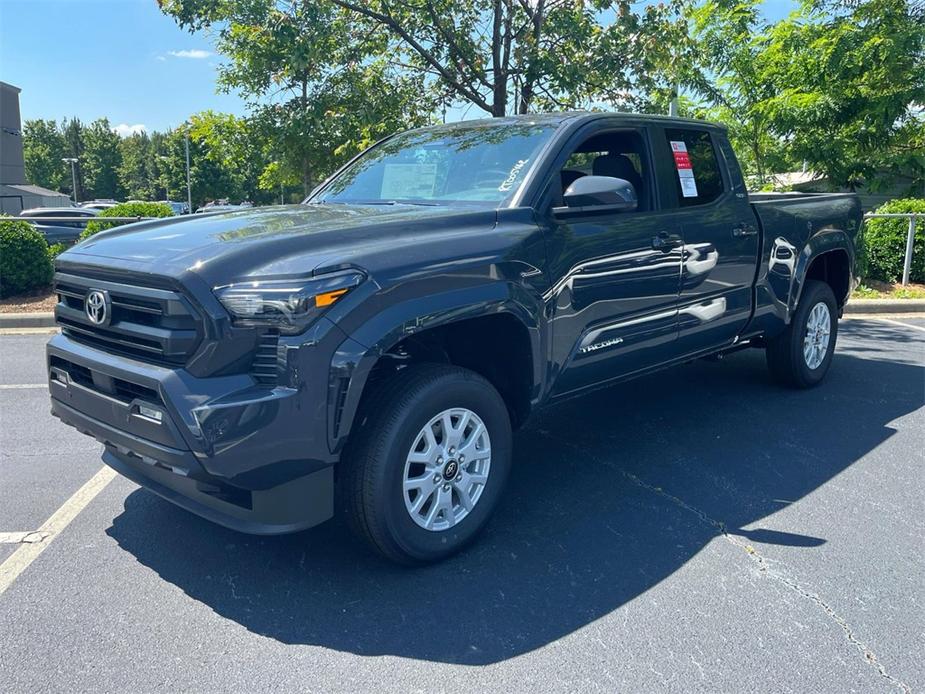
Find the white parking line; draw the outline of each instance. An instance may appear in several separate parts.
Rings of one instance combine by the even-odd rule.
[[[0,384],[0,390],[27,389],[44,389],[48,387],[44,382],[40,384]]]
[[[917,330],[925,332],[925,327],[907,323],[897,320],[885,318],[878,318],[877,320]]]
[[[85,484],[66,501],[36,532],[47,534],[43,541],[23,544],[0,565],[0,596],[4,593],[21,573],[39,556],[70,523],[106,486],[116,475],[115,471],[108,467],[103,467]]]

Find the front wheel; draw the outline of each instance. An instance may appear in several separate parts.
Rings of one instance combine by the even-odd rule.
[[[809,279],[806,283],[796,311],[790,324],[784,332],[768,342],[766,353],[768,366],[774,379],[783,384],[799,388],[813,387],[823,380],[831,364],[837,336],[837,304],[833,291],[827,283]]]
[[[511,466],[511,426],[505,403],[493,386],[478,374],[462,368],[427,363],[403,369],[381,384],[364,407],[361,424],[345,453],[338,485],[342,509],[355,532],[383,556],[396,562],[410,564],[437,561],[461,549],[482,529],[498,502]]]

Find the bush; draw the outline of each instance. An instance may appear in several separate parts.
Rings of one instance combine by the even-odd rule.
[[[6,218],[0,220],[0,297],[6,297],[50,284],[53,272],[53,265],[48,245],[43,235],[28,222]]]
[[[171,207],[165,203],[143,202],[129,202],[116,205],[103,211],[92,221],[87,224],[85,229],[80,235],[79,240],[83,240],[103,230],[118,226],[125,223],[98,221],[106,217],[168,217],[174,215]]]
[[[905,218],[881,218],[866,220],[864,232],[865,277],[890,282],[900,281],[902,276],[909,220]],[[919,216],[917,222],[910,277],[912,282],[925,282],[925,216]],[[874,212],[879,213],[901,213],[916,212],[925,214],[925,199],[907,198],[887,202]]]

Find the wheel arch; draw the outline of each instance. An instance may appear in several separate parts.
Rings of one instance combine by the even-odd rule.
[[[497,388],[506,402],[514,425],[522,423],[534,406],[542,387],[542,335],[540,329],[541,302],[525,294],[522,287],[500,282],[408,300],[388,308],[363,325],[341,344],[331,359],[327,402],[328,442],[332,453],[341,450],[354,425],[362,403],[384,372],[394,371],[409,363],[431,362],[455,364],[478,372]]]
[[[841,230],[832,229],[813,236],[807,243],[804,253],[800,254],[795,273],[788,305],[788,322],[800,301],[807,280],[816,280],[823,281],[831,287],[835,295],[840,316],[855,282],[855,255],[854,246],[848,234]]]

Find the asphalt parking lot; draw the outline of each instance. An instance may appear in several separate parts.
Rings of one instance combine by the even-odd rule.
[[[15,536],[57,519],[40,552],[0,593],[0,692],[163,691],[506,691],[559,692],[921,691],[925,680],[925,318],[843,320],[837,357],[827,383],[813,391],[795,393],[770,384],[760,351],[741,352],[721,362],[699,362],[563,404],[539,415],[516,437],[515,468],[505,504],[478,544],[442,565],[414,570],[392,567],[369,555],[337,520],[295,536],[256,539],[214,526],[119,478],[98,477],[100,445],[55,421],[48,413],[41,335],[0,335],[0,538],[0,577],[23,545]],[[60,510],[90,479],[97,482],[69,523]]]

